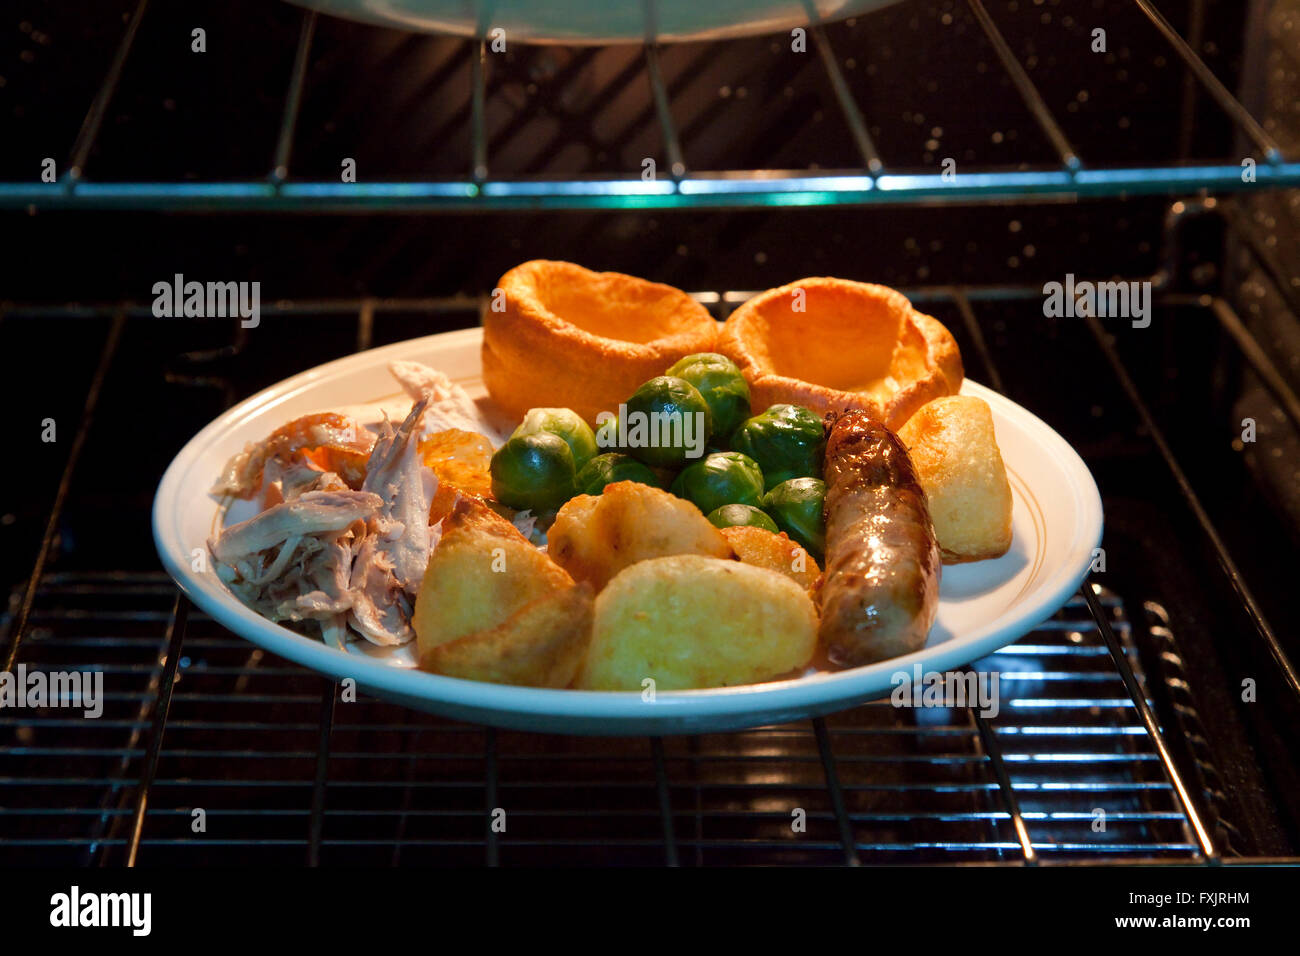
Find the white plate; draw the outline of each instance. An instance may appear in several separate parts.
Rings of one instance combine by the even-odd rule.
[[[203,429],[180,452],[164,474],[154,501],[153,531],[162,563],[192,601],[229,629],[269,651],[338,679],[352,678],[367,692],[452,718],[519,729],[592,734],[660,734],[714,732],[823,715],[890,692],[897,672],[949,670],[981,657],[1025,634],[1060,608],[1080,584],[1102,535],[1102,508],[1096,485],[1082,460],[1049,426],[1015,403],[968,380],[961,390],[989,402],[1014,495],[1014,537],[1011,551],[1000,559],[944,568],[938,617],[925,648],[909,655],[857,669],[744,687],[659,693],[652,703],[633,692],[597,692],[511,687],[445,677],[410,669],[408,659],[377,656],[341,651],[272,623],[240,603],[211,570],[194,571],[194,555],[205,555],[205,542],[221,519],[219,504],[207,491],[230,456],[292,418],[311,412],[399,399],[400,393],[386,367],[394,358],[416,360],[442,370],[486,404],[480,373],[480,328],[420,338],[360,353],[296,375],[242,402]]]

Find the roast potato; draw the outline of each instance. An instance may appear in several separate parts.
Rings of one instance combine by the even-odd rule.
[[[996,440],[991,412],[986,402],[971,396],[949,396],[935,399],[922,407],[897,432],[907,449],[927,499],[943,562],[949,564],[999,557],[1010,548],[1012,537],[1012,493]]]
[[[735,561],[692,555],[678,555],[641,561],[620,572],[596,598],[591,645],[577,685],[585,689],[642,691],[646,678],[653,679],[656,691],[742,685],[773,679],[799,671],[808,664],[816,647],[817,615],[810,597],[797,583],[781,574]]]
[[[731,558],[731,549],[721,532],[708,521],[696,506],[663,490],[632,481],[622,481],[607,485],[599,496],[579,495],[562,506],[548,533],[548,554],[576,580],[589,582],[598,592],[622,569],[646,559],[683,554],[692,554],[721,558]]]
[[[806,590],[811,590],[822,573],[817,563],[807,551],[784,532],[776,533],[755,526],[731,526],[721,529],[737,558],[743,563],[778,572],[790,578]]]
[[[555,687],[571,683],[589,640],[592,596],[590,588],[576,588],[572,577],[536,548],[511,524],[478,499],[466,496],[458,500],[443,523],[443,535],[430,558],[412,616],[421,668],[452,676],[515,684]]]
[[[466,679],[516,685],[563,688],[572,682],[584,658],[590,639],[593,609],[593,594],[589,585],[584,583],[547,594],[523,606],[495,627],[475,632],[451,641],[421,649],[420,667],[436,673]]]

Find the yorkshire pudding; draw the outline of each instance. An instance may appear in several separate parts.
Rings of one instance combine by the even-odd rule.
[[[719,325],[700,304],[676,288],[613,272],[597,273],[568,262],[536,260],[517,265],[500,279],[502,311],[491,308],[485,313],[482,353],[483,378],[490,395],[505,412],[519,418],[531,407],[568,407],[594,425],[600,411],[614,412],[644,382],[663,373],[678,359],[690,353],[714,351]]]
[[[750,386],[754,414],[776,403],[800,404],[822,414],[860,408],[895,430],[918,409],[934,398],[957,393],[964,375],[956,341],[940,322],[913,309],[906,296],[883,286],[832,278],[809,278],[761,293],[738,307],[725,322],[716,349],[738,363]]]

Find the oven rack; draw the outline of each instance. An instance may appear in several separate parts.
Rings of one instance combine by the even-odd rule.
[[[91,158],[148,10],[148,0],[138,0],[104,78],[88,108],[57,182],[0,182],[0,207],[39,209],[257,210],[303,212],[564,209],[643,209],[853,205],[952,202],[1053,201],[1148,194],[1183,195],[1275,189],[1300,185],[1300,166],[1214,73],[1195,49],[1203,40],[1204,0],[1195,0],[1187,40],[1149,0],[1130,0],[1186,70],[1180,114],[1186,131],[1201,89],[1228,118],[1256,166],[1249,182],[1240,162],[1208,163],[1183,160],[1152,166],[1088,165],[981,0],[965,0],[967,9],[1057,161],[1057,165],[964,169],[956,175],[887,166],[871,136],[868,119],[845,79],[844,62],[833,47],[825,25],[813,22],[808,30],[834,101],[825,108],[839,117],[859,159],[857,169],[688,169],[657,44],[641,47],[641,72],[648,84],[666,175],[644,180],[639,169],[627,175],[560,175],[519,178],[493,175],[486,116],[492,63],[486,23],[481,38],[463,43],[469,67],[469,144],[462,175],[355,182],[294,178],[291,164],[318,21],[315,11],[303,12],[275,143],[267,143],[269,166],[264,179],[210,178],[197,181],[108,181],[89,178]]]
[[[243,643],[194,610],[160,573],[57,573],[51,566],[62,511],[125,326],[148,315],[147,305],[69,306],[63,315],[110,319],[107,339],[30,576],[11,601],[3,666],[101,668],[112,685],[113,717],[98,723],[52,713],[0,715],[0,854],[30,859],[61,851],[77,862],[111,864],[192,860],[240,861],[508,863],[515,862],[967,862],[1024,864],[1110,861],[1240,863],[1215,766],[1198,758],[1199,716],[1185,701],[1162,723],[1133,629],[1158,642],[1162,685],[1178,689],[1181,663],[1166,611],[1154,602],[1123,601],[1092,575],[1064,610],[1026,638],[973,666],[998,670],[1011,691],[1004,713],[901,711],[879,702],[812,722],[720,736],[616,741],[500,732],[442,721],[381,702],[339,703],[337,685]],[[1108,334],[1094,317],[1084,320],[1133,412],[1137,431],[1155,444],[1190,513],[1291,694],[1300,695],[1296,672]],[[370,347],[376,318],[391,312],[476,316],[480,301],[455,299],[277,302],[266,315],[353,315],[357,349]],[[1189,308],[1223,327],[1292,417],[1300,404],[1226,299],[1173,292],[1167,275],[1156,275],[1156,307]],[[1038,286],[908,288],[916,303],[947,303],[958,311],[989,383],[1001,390],[1004,379],[985,340],[979,312],[990,304],[1037,299]],[[243,349],[239,337],[227,348],[195,356],[193,384],[223,387],[222,378],[201,372],[205,361]],[[522,807],[520,830],[493,833],[488,816],[494,807]],[[1090,830],[1100,792],[1121,808],[1103,837]],[[225,836],[190,832],[196,806],[228,828]],[[714,313],[726,312],[748,292],[698,294]],[[56,308],[13,306],[5,316],[54,317]],[[807,811],[808,833],[793,835],[787,820],[796,809]],[[24,802],[50,788],[69,796],[57,805]],[[613,839],[601,827],[616,822],[641,834]]]
[[[76,666],[104,670],[109,701],[100,720],[0,715],[0,855],[11,861],[42,858],[86,865],[284,862],[336,863],[823,863],[910,862],[1058,863],[1135,858],[1184,863],[1205,860],[1196,827],[1208,824],[1221,847],[1232,845],[1231,822],[1180,811],[1177,780],[1168,778],[1083,596],[1026,638],[974,665],[1001,671],[1003,711],[988,721],[971,709],[899,712],[881,700],[834,717],[732,734],[660,739],[547,737],[456,724],[372,699],[343,703],[333,682],[254,648],[182,603],[165,574],[120,573],[47,575],[29,626],[28,667]],[[1144,681],[1122,602],[1106,590],[1095,599],[1137,680]],[[1197,766],[1198,800],[1215,813],[1222,796],[1210,766]],[[484,823],[495,806],[507,809],[507,832],[496,835]],[[191,831],[194,808],[207,813],[207,832]],[[791,831],[792,812],[806,811],[807,832]],[[1106,807],[1107,831],[1092,831],[1097,806]],[[53,788],[57,794],[36,804],[23,795]]]

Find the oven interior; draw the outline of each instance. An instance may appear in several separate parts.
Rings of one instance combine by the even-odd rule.
[[[0,500],[0,667],[104,672],[107,703],[93,722],[57,709],[0,711],[0,862],[7,864],[241,864],[432,865],[1233,862],[1300,857],[1300,701],[1293,574],[1300,521],[1299,278],[1300,2],[919,0],[810,30],[806,55],[792,55],[789,36],[645,47],[517,47],[391,31],[255,0],[51,5],[20,0],[0,24],[0,211],[8,239],[0,279],[0,378],[14,443]],[[475,324],[499,275],[528,258],[568,259],[678,285],[722,319],[751,293],[811,274],[893,284],[957,336],[969,375],[1027,407],[1067,438],[1093,470],[1106,505],[1105,560],[1063,610],[1024,638],[971,666],[1001,673],[1000,714],[872,703],[814,720],[723,735],[620,739],[534,734],[459,724],[370,698],[342,704],[335,683],[253,647],[193,609],[159,568],[148,525],[156,480],[184,441],[227,406],[288,375],[363,348]],[[261,281],[262,323],[152,317],[149,288],[175,274]],[[1067,276],[1152,282],[1152,322],[1045,316],[1042,285]],[[37,181],[45,157],[57,158],[57,182]],[[341,159],[355,159],[358,182],[339,182]],[[505,833],[490,826],[494,807],[508,810]],[[206,30],[206,53],[191,50],[193,28]]]

